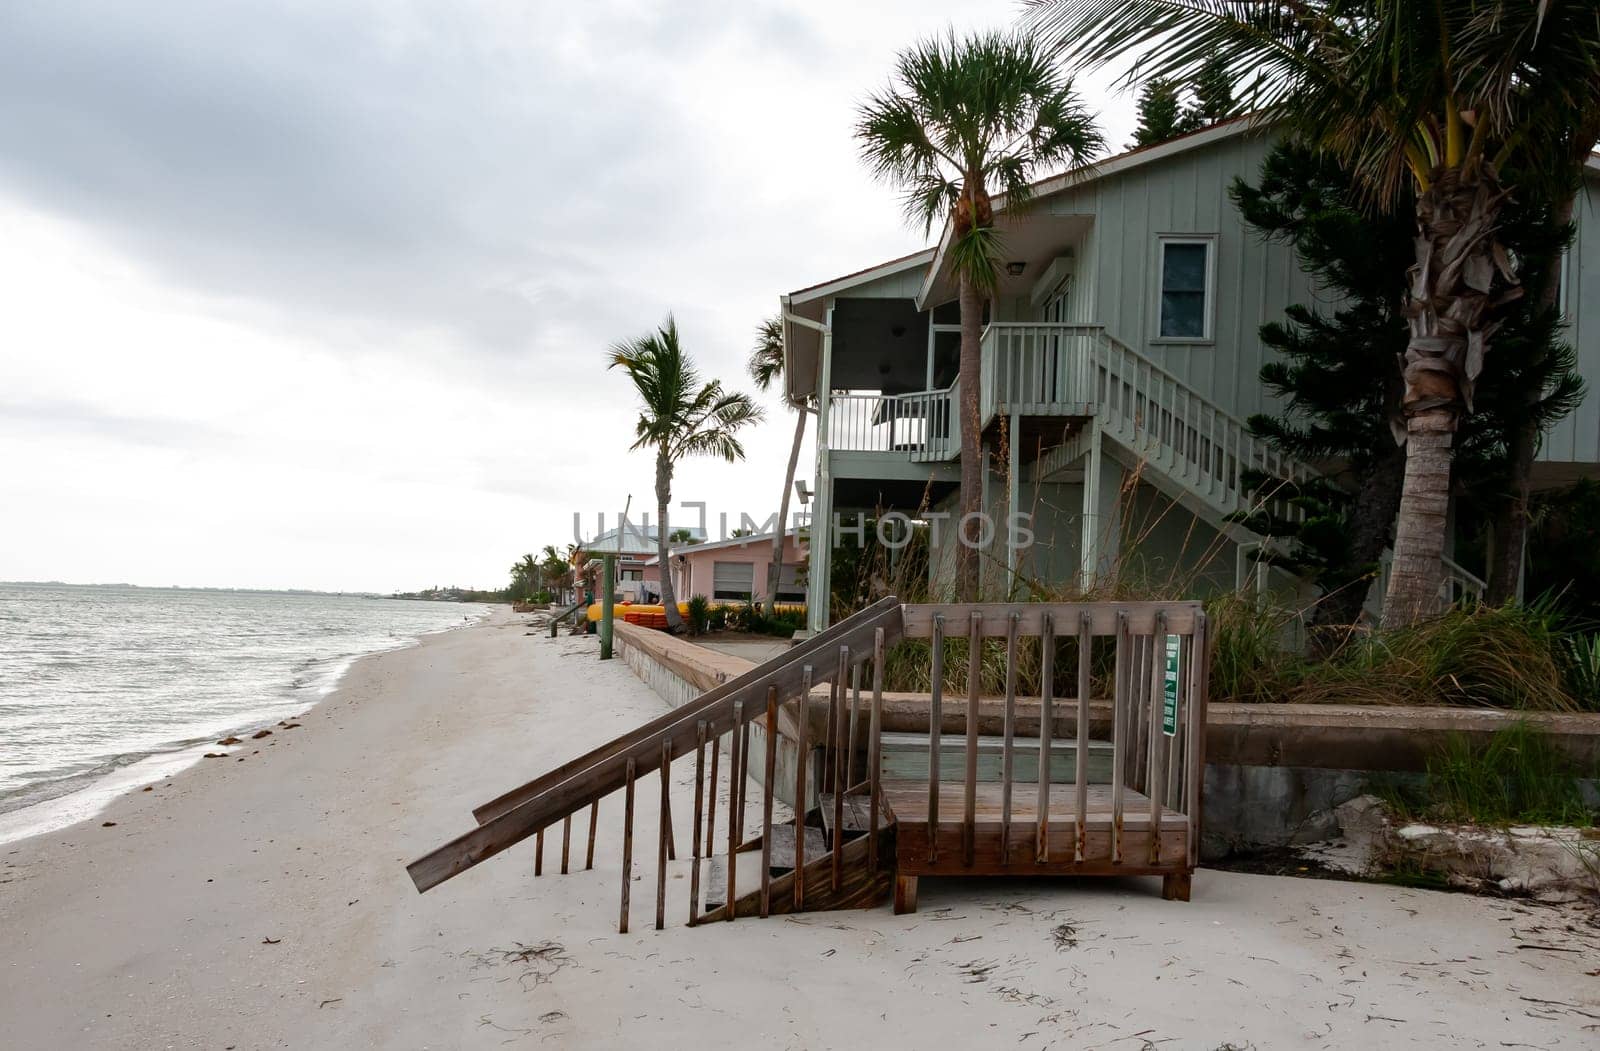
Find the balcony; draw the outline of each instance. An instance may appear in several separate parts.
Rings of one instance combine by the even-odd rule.
[[[1111,337],[1100,326],[1038,323],[994,323],[983,331],[979,414],[981,430],[1009,417],[1024,425],[1076,421],[1110,438],[1131,460],[1150,466],[1170,490],[1198,499],[1217,521],[1270,504],[1274,513],[1299,514],[1287,501],[1253,491],[1248,480],[1253,470],[1278,478],[1305,478],[1311,473],[1250,433],[1246,424],[1157,364]],[[904,463],[935,463],[960,456],[959,381],[947,389],[898,394],[846,392],[831,396],[826,435],[831,453],[875,454]],[[1059,443],[1074,427],[1051,427]],[[1064,450],[1080,456],[1084,450],[1063,445]]]

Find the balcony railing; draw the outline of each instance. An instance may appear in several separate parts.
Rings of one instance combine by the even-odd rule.
[[[1059,324],[993,323],[985,329],[982,340],[982,389],[979,412],[985,424],[998,415],[1091,415],[1094,409],[1097,348],[1108,338],[1100,326]]]
[[[895,395],[857,392],[836,393],[830,397],[828,432],[829,448],[833,451],[902,453],[919,462],[946,460],[958,455],[960,446],[958,413],[959,383],[945,389]]]
[[[1170,372],[1109,336],[1101,326],[1045,323],[993,323],[983,331],[979,416],[982,427],[1005,415],[1096,418],[1099,426],[1223,516],[1265,508],[1293,519],[1299,512],[1285,500],[1250,489],[1247,479],[1252,470],[1282,479],[1301,480],[1311,473],[1250,433],[1248,427]],[[902,453],[917,461],[945,460],[960,454],[959,384],[943,390],[891,395],[855,392],[833,395],[829,428],[830,447],[836,451]]]

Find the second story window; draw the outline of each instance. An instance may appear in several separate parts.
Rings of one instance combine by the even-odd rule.
[[[1211,312],[1214,241],[1208,238],[1163,237],[1160,241],[1160,287],[1158,333],[1159,339],[1203,341],[1211,338]]]

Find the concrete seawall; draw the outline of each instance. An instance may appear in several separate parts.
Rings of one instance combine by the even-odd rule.
[[[1456,737],[1480,743],[1512,723],[1525,720],[1582,769],[1600,769],[1600,715],[1448,708],[1214,703],[1208,708],[1202,856],[1214,859],[1233,853],[1318,841],[1339,834],[1334,809],[1369,790],[1374,779],[1394,781],[1420,778],[1429,758]],[[674,707],[754,667],[753,662],[653,630],[618,624],[619,651],[638,676]],[[927,732],[930,701],[925,694],[884,693],[884,731]],[[796,746],[782,734],[778,743],[778,797],[791,803]],[[1038,735],[1040,708],[1039,699],[1017,699],[1016,732],[1019,738]],[[1053,735],[1062,740],[1075,733],[1077,701],[1068,698],[1055,700]],[[996,736],[1002,732],[1002,701],[996,697],[980,701],[979,733]],[[807,710],[811,740],[820,740],[826,721],[827,690],[814,693]],[[1111,701],[1091,700],[1091,734],[1110,735]],[[941,721],[944,734],[965,732],[965,704],[945,706]],[[752,755],[765,748],[765,728],[752,724]],[[1593,801],[1598,787],[1591,780],[1583,785]]]

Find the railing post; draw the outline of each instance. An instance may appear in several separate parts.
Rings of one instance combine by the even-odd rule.
[[[635,760],[631,757],[626,760],[626,775],[621,897],[619,933],[628,934],[631,885],[633,822],[636,772]]]
[[[1148,725],[1149,739],[1145,789],[1149,797],[1150,836],[1149,860],[1152,865],[1160,861],[1160,838],[1164,787],[1164,754],[1165,736],[1162,724],[1162,707],[1164,696],[1166,646],[1167,642],[1166,615],[1164,611],[1158,611],[1155,616],[1151,642],[1151,667],[1148,687],[1150,694]]]
[[[1012,803],[1014,772],[1014,749],[1017,655],[1020,614],[1013,610],[1008,616],[1006,651],[1006,668],[1004,693],[1001,786],[1002,798],[1001,813],[1001,864],[1010,864]]]
[[[1124,739],[1125,725],[1124,712],[1129,700],[1129,686],[1134,674],[1129,665],[1132,648],[1130,643],[1127,613],[1119,609],[1116,620],[1116,656],[1115,661],[1113,710],[1112,805],[1113,813],[1111,851],[1111,861],[1119,864],[1122,860],[1122,835],[1126,754]]]
[[[745,758],[740,742],[748,740],[742,736],[744,700],[740,699],[733,703],[733,725],[730,735],[728,843],[727,856],[726,913],[725,920],[732,921],[735,917],[737,896],[736,891],[737,853],[741,838],[743,822],[741,785],[745,777]]]
[[[705,760],[705,748],[707,737],[707,720],[701,719],[696,722],[696,756],[694,810],[692,825],[692,857],[689,926],[695,926],[699,918],[704,792]]]
[[[874,663],[869,738],[869,841],[868,845],[869,871],[876,873],[878,864],[879,802],[881,775],[881,746],[882,690],[884,677],[885,633],[882,628],[877,628],[874,635],[873,654]]]
[[[1039,753],[1037,779],[1037,823],[1035,849],[1036,863],[1047,863],[1049,854],[1050,756],[1053,727],[1053,669],[1055,653],[1054,617],[1049,613],[1044,613],[1041,646],[1041,676]]]
[[[964,781],[964,808],[962,834],[963,864],[969,867],[975,862],[975,792],[977,776],[979,699],[982,669],[982,612],[974,610],[969,616],[968,683]]]
[[[762,864],[760,888],[760,915],[765,918],[770,914],[770,893],[772,850],[772,823],[775,788],[776,752],[778,733],[778,692],[775,685],[768,688],[765,739],[765,756],[763,785],[764,791],[762,829]]]
[[[796,787],[793,806],[795,830],[795,855],[793,892],[794,912],[803,911],[804,899],[805,836],[807,806],[807,768],[810,763],[808,741],[809,703],[814,675],[812,665],[804,665],[802,671],[802,685],[797,704],[797,744]]]
[[[831,693],[834,735],[829,744],[833,750],[832,776],[833,780],[833,834],[831,848],[832,861],[831,870],[833,891],[838,892],[843,880],[842,859],[844,802],[847,776],[844,770],[844,756],[840,738],[844,732],[846,723],[844,707],[849,673],[850,651],[848,646],[840,646],[838,653],[838,664]]]
[[[929,731],[928,862],[932,863],[937,860],[942,722],[943,660],[944,618],[942,613],[935,613],[933,619]]]
[[[658,842],[658,869],[655,929],[664,930],[666,888],[666,871],[668,859],[668,845],[670,833],[670,776],[671,746],[669,738],[662,740],[660,771],[661,791]]]
[[[1090,707],[1092,687],[1092,614],[1086,611],[1081,614],[1078,637],[1078,652],[1079,656],[1077,700],[1075,782],[1076,821],[1074,857],[1079,864],[1086,859],[1087,833],[1088,746]]]

